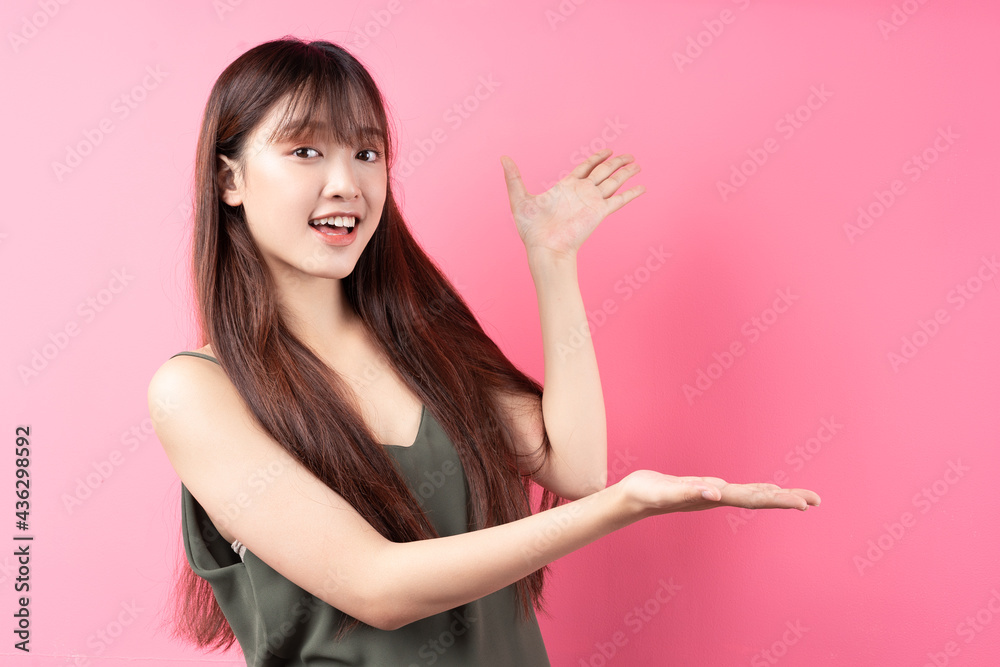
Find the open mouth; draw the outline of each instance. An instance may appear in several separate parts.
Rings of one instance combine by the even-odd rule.
[[[308,224],[322,234],[332,236],[345,236],[351,234],[360,222],[360,218],[345,216],[336,216],[310,221]]]

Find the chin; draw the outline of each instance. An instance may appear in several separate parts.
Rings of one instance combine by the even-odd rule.
[[[338,263],[338,265],[328,265],[320,269],[307,270],[303,273],[313,277],[334,280],[342,280],[353,273],[356,267],[356,261],[349,264],[345,263]]]

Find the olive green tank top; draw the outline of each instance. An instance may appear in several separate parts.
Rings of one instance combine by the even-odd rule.
[[[519,616],[513,584],[481,599],[386,632],[363,624],[339,641],[333,640],[343,613],[289,581],[237,542],[231,545],[221,536],[199,503],[181,484],[181,522],[186,558],[195,573],[209,582],[250,667],[342,665],[377,667],[548,667],[549,663],[534,611],[526,621]],[[384,445],[441,537],[467,532],[467,485],[461,463],[450,439],[424,406],[417,436],[411,447]],[[182,352],[178,354],[201,357],[218,363],[214,357],[194,352]],[[330,574],[336,574],[336,563],[330,563]]]

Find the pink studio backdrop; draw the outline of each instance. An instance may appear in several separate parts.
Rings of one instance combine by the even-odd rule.
[[[203,655],[170,641],[161,625],[179,549],[179,482],[150,429],[146,404],[147,380],[168,355],[195,345],[186,258],[194,148],[209,87],[227,64],[251,46],[286,34],[344,42],[375,72],[393,109],[402,149],[395,175],[409,222],[506,352],[529,373],[541,377],[542,360],[534,290],[509,212],[499,156],[513,156],[533,193],[547,187],[589,152],[606,146],[636,155],[648,193],[605,221],[580,252],[580,279],[601,367],[607,405],[612,481],[640,468],[813,488],[824,504],[806,513],[725,510],[662,517],[629,527],[557,562],[541,622],[553,665],[994,665],[1000,652],[1000,528],[995,505],[1000,424],[997,160],[1000,7],[988,2],[854,1],[581,2],[236,1],[163,2],[12,0],[2,9],[5,152],[0,267],[4,283],[3,470],[0,595],[4,631],[0,662],[20,665],[243,664],[239,654]],[[15,649],[12,617],[18,606],[15,535],[30,535],[30,654]],[[31,425],[29,530],[15,528],[15,427]]]

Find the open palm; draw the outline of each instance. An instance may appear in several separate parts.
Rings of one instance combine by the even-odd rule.
[[[586,239],[606,216],[622,207],[645,191],[644,186],[636,186],[620,193],[616,192],[626,181],[641,170],[631,154],[626,154],[610,159],[611,151],[607,149],[593,154],[545,193],[534,195],[527,192],[517,167],[510,157],[501,156],[513,216],[518,232],[528,251],[543,249],[566,255],[574,254]]]
[[[770,483],[753,483],[743,484],[729,483],[717,477],[679,477],[648,470],[640,470],[630,474],[620,482],[627,497],[642,508],[646,516],[673,512],[698,511],[724,506],[758,509],[803,509],[820,504],[820,497],[815,492],[805,489],[786,489]]]

